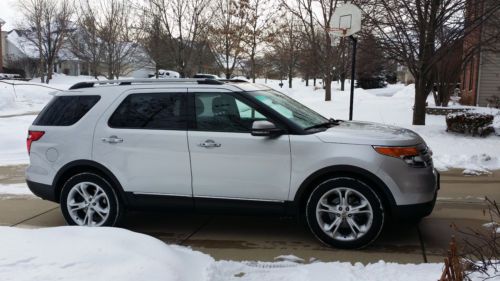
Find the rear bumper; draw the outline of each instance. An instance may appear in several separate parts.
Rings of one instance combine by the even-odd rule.
[[[27,184],[30,190],[37,196],[45,200],[51,201],[53,202],[57,202],[54,189],[53,189],[51,185],[48,185],[35,182],[27,180]]]

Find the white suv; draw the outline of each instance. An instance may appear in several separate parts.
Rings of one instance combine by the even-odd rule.
[[[305,218],[312,232],[324,243],[341,248],[361,248],[376,239],[388,217],[419,219],[432,211],[439,186],[439,174],[434,170],[430,151],[420,136],[406,129],[363,122],[350,122],[327,119],[285,95],[266,87],[248,83],[207,80],[179,79],[175,80],[133,80],[84,82],[56,95],[40,114],[29,129],[27,144],[31,158],[26,177],[30,189],[41,198],[60,203],[62,212],[68,223],[73,225],[110,226],[116,225],[126,210],[155,209],[233,211],[285,215],[297,215]]]

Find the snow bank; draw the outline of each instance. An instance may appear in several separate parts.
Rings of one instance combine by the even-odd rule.
[[[360,263],[351,264],[351,263],[332,262],[328,263],[318,262],[302,265],[290,262],[250,262],[218,261],[213,268],[212,278],[209,280],[230,280],[253,281],[328,281],[332,280],[339,281],[350,281],[359,280],[368,281],[403,280],[408,281],[437,280],[440,276],[443,267],[442,264],[405,264],[387,263],[382,261],[372,264],[364,265]]]
[[[26,144],[27,133],[29,127],[36,117],[33,115],[25,115],[27,116],[22,116],[6,118],[0,118],[0,165],[8,165],[25,164],[29,162]]]
[[[408,281],[437,280],[441,274],[442,264],[400,264],[380,262],[366,265],[335,262],[328,263],[318,262],[310,264],[298,264],[290,261],[276,262],[250,262],[216,261],[208,255],[181,246],[167,245],[152,237],[122,229],[114,228],[62,227],[31,230],[5,227],[0,227],[0,244],[3,248],[0,252],[0,280],[70,280],[81,281],[85,280],[100,281],[118,280],[123,281],[131,280],[166,281],[212,281],[236,280],[247,281],[270,281],[285,280],[289,281],[358,280],[403,280]]]
[[[30,230],[5,227],[0,227],[0,280],[70,280],[81,281],[85,280],[100,281],[118,280],[123,281],[132,281],[141,280],[184,281],[207,280],[207,269],[214,261],[210,256],[179,246],[169,246],[152,237],[117,228],[102,228],[64,227]]]
[[[34,195],[29,189],[26,184],[27,183],[18,183],[16,184],[0,184],[0,198],[3,199],[8,198],[11,196],[34,196]]]
[[[53,92],[58,92],[59,88],[38,83],[9,80],[0,80],[0,117],[5,116],[24,114],[32,112],[39,112],[52,97]]]

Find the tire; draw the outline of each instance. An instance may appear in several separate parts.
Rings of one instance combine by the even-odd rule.
[[[321,183],[314,189],[310,195],[306,205],[306,212],[305,216],[309,227],[313,234],[322,242],[330,246],[345,249],[358,249],[366,247],[374,241],[379,235],[384,225],[384,219],[385,215],[383,205],[379,197],[368,185],[363,182],[353,178],[340,177],[329,179]]]
[[[64,184],[61,192],[60,203],[62,213],[66,221],[69,225],[92,226],[116,226],[122,216],[124,208],[110,182],[101,176],[97,174],[89,172],[84,172],[76,175],[67,180]]]

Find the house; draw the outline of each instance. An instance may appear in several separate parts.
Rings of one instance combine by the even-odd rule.
[[[27,39],[25,30],[13,29],[5,34],[3,37],[3,47],[4,51],[2,55],[4,66],[12,70],[22,70],[27,77],[33,77],[37,74],[39,57],[40,57],[39,53],[35,45]],[[81,61],[68,50],[64,47],[59,53],[58,57],[54,64],[53,72],[63,74],[75,76],[80,75],[81,65]]]
[[[490,36],[498,33],[498,27],[491,22],[496,21],[499,15],[493,16],[491,21],[480,22],[479,27],[474,27],[478,22],[478,17],[482,17],[488,7],[488,3],[483,6],[483,1],[471,1],[466,12],[466,21],[471,28],[465,38],[463,48],[463,59],[466,64],[461,75],[462,93],[461,103],[467,105],[473,105],[486,106],[490,105],[495,96],[500,98],[500,52],[498,51],[500,47],[500,42],[484,44],[485,41],[489,41]],[[494,3],[498,0],[491,1]]]
[[[398,81],[407,85],[414,83],[415,80],[413,76],[407,67],[401,64],[398,64],[397,67],[397,79]]]

